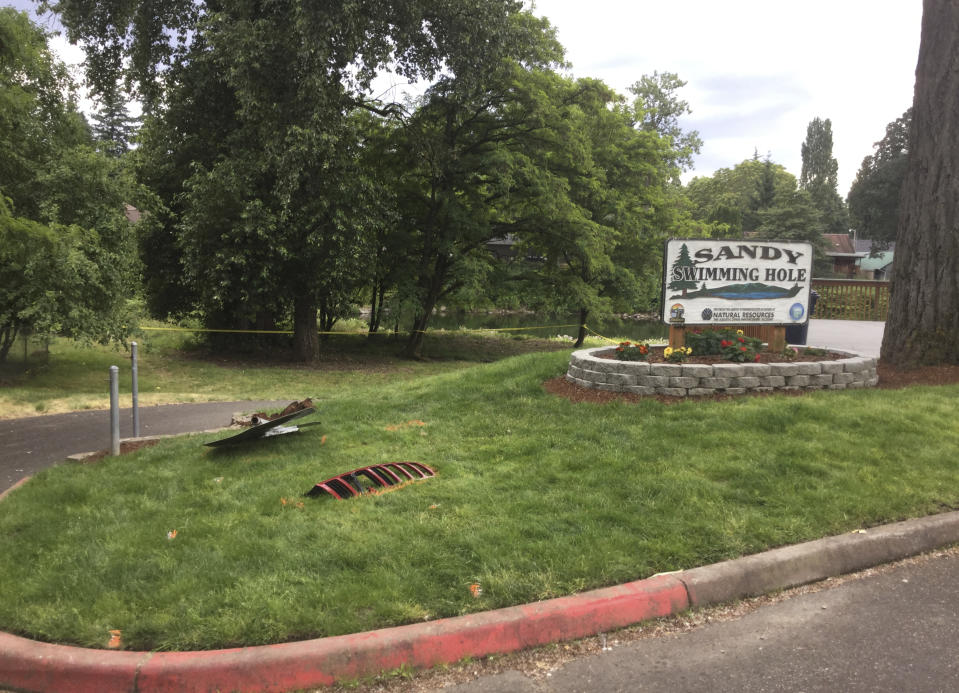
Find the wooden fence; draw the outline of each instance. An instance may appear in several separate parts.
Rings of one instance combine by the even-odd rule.
[[[829,279],[813,279],[811,288],[820,295],[811,317],[822,319],[836,319],[874,321],[886,321],[889,303],[889,281]]]

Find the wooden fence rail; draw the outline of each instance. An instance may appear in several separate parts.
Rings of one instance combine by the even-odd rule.
[[[813,279],[812,287],[819,295],[812,317],[822,319],[835,319],[875,321],[886,321],[889,303],[889,281],[826,279]]]

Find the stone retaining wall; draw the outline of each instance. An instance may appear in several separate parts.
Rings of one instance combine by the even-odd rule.
[[[722,394],[736,395],[754,392],[831,389],[838,390],[874,387],[878,382],[876,359],[842,352],[843,358],[829,361],[771,363],[664,364],[598,358],[595,353],[609,351],[609,346],[576,351],[571,355],[566,380],[581,386],[600,390],[647,395],[657,394],[677,397]]]

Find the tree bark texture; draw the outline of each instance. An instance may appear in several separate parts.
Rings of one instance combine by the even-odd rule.
[[[954,0],[924,0],[921,37],[909,143],[909,162],[900,197],[900,212],[889,311],[881,352],[883,361],[905,367],[939,363],[959,363],[959,3]]]
[[[586,322],[589,312],[587,308],[584,307],[579,310],[579,324],[577,338],[573,348],[580,348],[583,346],[586,336]]]
[[[300,361],[309,362],[316,361],[319,357],[319,338],[317,326],[317,308],[315,303],[312,299],[304,298],[295,298],[294,303],[294,333],[293,338],[294,358]]]

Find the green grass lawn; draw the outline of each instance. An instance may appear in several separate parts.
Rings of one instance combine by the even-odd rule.
[[[575,404],[545,393],[541,382],[565,372],[568,352],[526,355],[393,382],[388,378],[320,391],[315,425],[296,434],[221,452],[200,446],[210,436],[169,439],[152,448],[87,465],[63,465],[43,472],[3,501],[0,517],[0,628],[34,638],[103,648],[112,629],[122,629],[124,646],[133,649],[202,649],[319,637],[450,616],[568,594],[953,507],[959,502],[959,421],[955,416],[959,387],[865,390],[747,398],[717,402]],[[301,497],[314,483],[360,465],[410,459],[432,465],[438,476],[385,494],[342,501]],[[474,581],[483,587],[478,599],[469,590]]]
[[[517,334],[496,339],[459,332],[431,332],[425,343],[424,360],[414,361],[398,358],[403,342],[383,333],[368,339],[364,334],[333,335],[323,344],[321,360],[308,368],[285,362],[269,348],[245,359],[232,354],[223,356],[199,346],[190,332],[148,332],[139,336],[139,401],[141,405],[230,400],[300,398],[360,384],[381,384],[453,371],[473,364],[538,349],[562,349],[564,344]],[[116,347],[83,346],[67,339],[55,339],[45,363],[35,363],[27,373],[0,373],[0,418],[15,418],[88,409],[109,408],[109,366],[118,365],[121,406],[130,406],[130,352]],[[276,339],[279,346],[285,343],[286,337],[271,335],[263,340]]]

